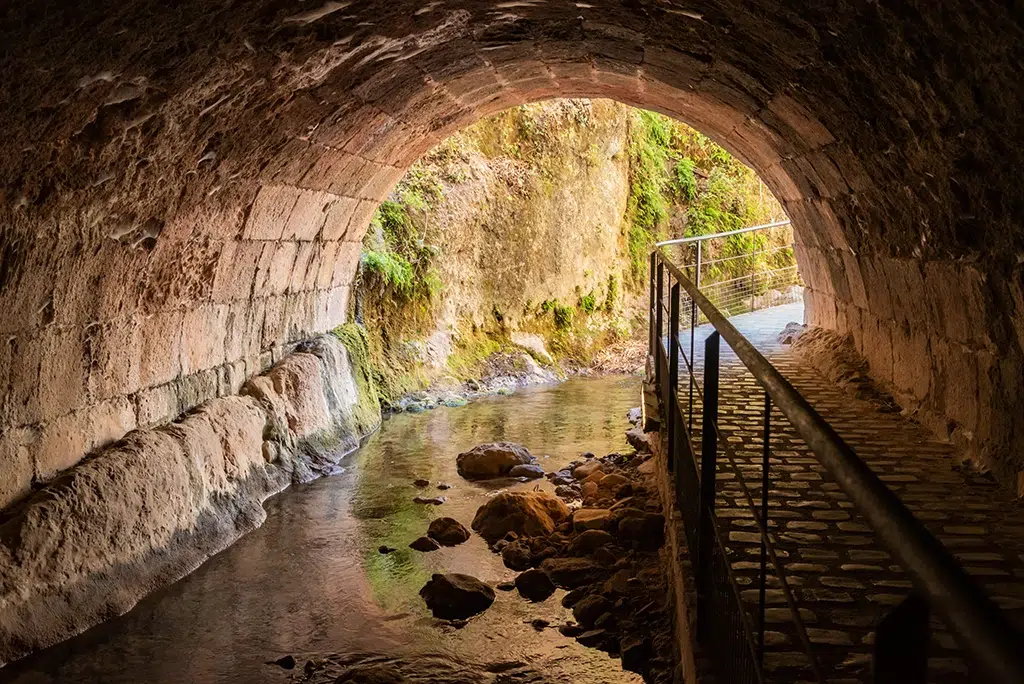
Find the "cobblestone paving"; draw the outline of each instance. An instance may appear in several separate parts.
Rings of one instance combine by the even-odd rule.
[[[733,324],[758,347],[958,559],[1020,626],[1024,624],[1024,507],[1008,493],[955,471],[952,446],[935,439],[925,428],[898,414],[887,413],[836,388],[776,341],[786,322],[803,320],[799,303],[732,318]],[[772,410],[769,523],[781,562],[798,602],[815,653],[829,682],[869,682],[874,629],[886,612],[905,598],[911,586],[903,571],[884,550],[842,492],[777,410]],[[756,501],[760,502],[764,394],[756,382],[723,342],[719,428],[728,446],[720,449],[716,508],[743,598],[756,611],[760,570],[760,539],[739,483],[742,476]],[[813,680],[777,579],[769,573],[765,668],[772,681],[792,682]],[[933,617],[933,639],[930,664],[930,682],[984,682],[984,675],[969,672],[950,633]],[[703,325],[695,334],[698,350],[711,329]],[[699,405],[694,420],[694,438],[699,445]],[[698,353],[696,366],[699,378],[703,355]],[[683,380],[681,396],[685,402],[687,384]],[[723,454],[731,452],[734,464]]]

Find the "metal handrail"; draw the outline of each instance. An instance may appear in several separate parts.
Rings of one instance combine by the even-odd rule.
[[[699,242],[741,234],[758,230],[780,227],[790,225],[792,221],[786,220],[729,231],[708,235],[694,236],[663,241],[655,243],[655,248],[660,248],[664,246],[679,244],[686,244],[695,242]]]
[[[996,683],[1019,684],[1024,681],[1024,640],[1006,616],[942,545],[803,397],[725,317],[662,251],[657,250],[658,261],[684,289],[744,365],[764,389],[863,516],[882,543],[910,574],[916,589],[941,615],[962,646]]]

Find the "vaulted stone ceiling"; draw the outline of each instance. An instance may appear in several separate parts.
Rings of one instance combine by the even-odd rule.
[[[1018,176],[1023,138],[1022,26],[1005,2],[861,2],[821,0],[512,2],[122,1],[89,3],[37,2],[7,8],[1,22],[0,193],[0,507],[134,427],[162,422],[210,397],[235,391],[241,381],[283,354],[289,344],[343,322],[360,240],[375,206],[413,161],[449,133],[489,113],[523,102],[561,96],[608,97],[675,116],[712,136],[759,171],[795,221],[811,322],[852,333],[880,378],[1007,475],[1021,467],[1006,458],[1024,439],[1010,415],[1023,386],[1020,265],[1024,196]]]

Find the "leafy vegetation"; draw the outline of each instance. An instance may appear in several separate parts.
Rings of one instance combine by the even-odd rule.
[[[349,354],[354,373],[358,399],[353,411],[352,418],[357,434],[364,435],[376,428],[380,421],[381,406],[369,352],[369,338],[365,328],[355,323],[349,323],[332,330],[333,335],[342,342]]]

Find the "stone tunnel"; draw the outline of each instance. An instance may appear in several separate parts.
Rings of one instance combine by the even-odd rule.
[[[699,129],[757,170],[794,222],[809,323],[851,335],[875,375],[980,467],[1015,486],[1024,475],[1024,429],[1015,412],[1024,388],[1024,306],[1021,162],[1024,38],[1019,14],[1007,3],[691,0],[482,3],[469,0],[299,3],[276,0],[64,3],[48,0],[5,8],[2,22],[0,164],[0,508],[16,509],[29,495],[130,432],[159,426],[216,397],[229,397],[300,344],[345,321],[362,236],[375,208],[411,163],[447,135],[491,113],[522,103],[557,97],[603,97],[668,114]],[[4,618],[5,630],[31,625],[23,651],[61,636],[28,606]],[[57,614],[83,602],[86,591],[46,605]]]

